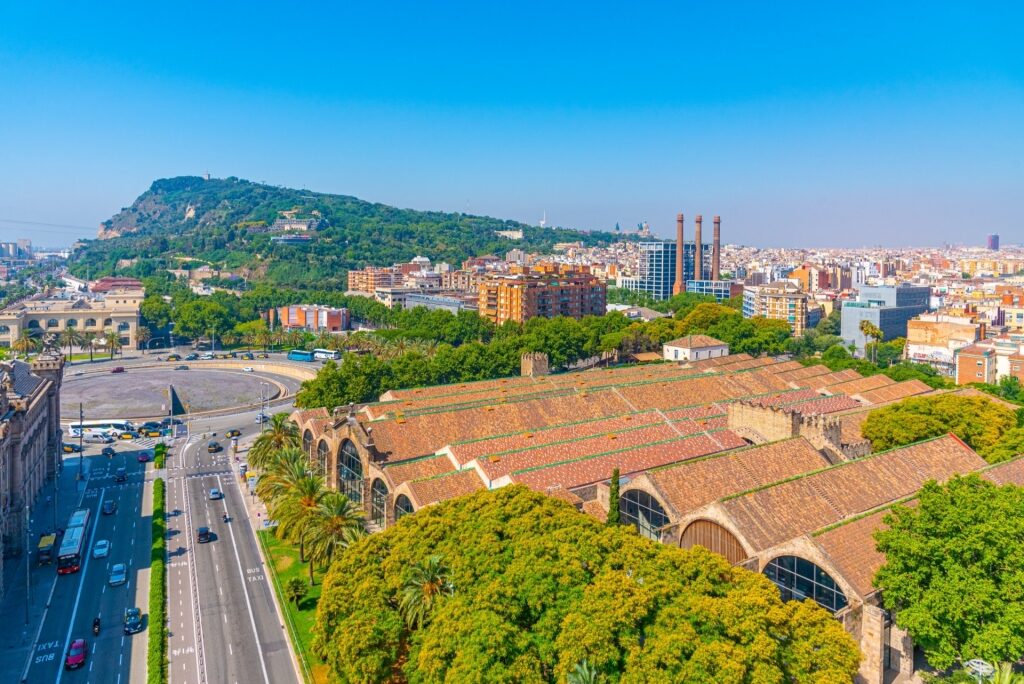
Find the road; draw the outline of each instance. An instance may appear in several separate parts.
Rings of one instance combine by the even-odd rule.
[[[238,684],[298,682],[294,663],[245,505],[243,488],[231,453],[230,440],[222,438],[225,431],[233,427],[243,431],[242,442],[251,440],[259,431],[254,412],[191,422],[191,436],[183,448],[168,462],[168,487],[169,537],[168,596],[170,683],[191,684],[210,682]],[[212,541],[200,544],[196,541],[196,529],[202,525],[212,530]],[[216,454],[207,453],[207,444],[214,432],[225,450]],[[210,500],[210,490],[215,487],[224,493],[223,499]],[[226,511],[230,522],[222,521]]]
[[[150,549],[151,503],[151,483],[145,483],[145,464],[136,462],[140,444],[117,444],[118,454],[111,460],[96,454],[88,455],[83,464],[88,479],[80,504],[91,512],[82,568],[78,573],[55,576],[50,601],[31,652],[27,673],[28,682],[88,682],[117,684],[145,680],[148,629],[131,637],[123,634],[123,612],[126,607],[138,605],[146,615],[148,608],[148,572]],[[90,653],[84,669],[65,672],[63,662],[71,639],[87,638]],[[123,586],[110,586],[108,581],[111,565],[124,562],[128,567],[128,580]],[[91,551],[99,538],[111,541],[110,555],[105,558],[93,558]],[[117,511],[109,515],[100,513],[103,502],[113,500],[117,505]],[[115,483],[114,474],[118,467],[127,468],[127,482]],[[102,627],[99,636],[92,635],[92,620],[100,616]],[[77,468],[76,458],[66,459],[66,468]]]

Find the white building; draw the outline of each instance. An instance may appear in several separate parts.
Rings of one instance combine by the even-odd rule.
[[[681,362],[694,361],[726,356],[729,354],[729,346],[724,342],[705,335],[690,335],[669,342],[663,345],[663,356],[665,360]]]

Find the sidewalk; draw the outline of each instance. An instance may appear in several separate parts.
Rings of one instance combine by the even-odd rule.
[[[47,480],[30,509],[29,547],[22,556],[5,559],[4,568],[6,593],[0,603],[0,614],[6,617],[0,628],[0,682],[19,682],[29,656],[28,648],[35,640],[56,581],[56,548],[52,565],[39,566],[36,561],[36,545],[42,533],[52,533],[56,528],[65,525],[72,512],[80,507],[87,483],[87,479],[75,480],[79,471],[78,454],[63,458],[64,466],[57,478],[56,497],[53,479]],[[29,567],[29,583],[26,597],[26,554]],[[87,459],[84,463],[84,474],[88,476],[90,464]]]

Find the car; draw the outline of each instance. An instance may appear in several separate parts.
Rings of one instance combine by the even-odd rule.
[[[239,357],[245,360],[254,360],[254,356],[251,352],[247,352],[242,354]]]
[[[117,509],[117,502],[112,499],[108,499],[103,502],[102,508],[102,513],[105,515],[110,515],[116,513]]]
[[[215,357],[215,355],[211,353],[204,353],[198,358],[201,360],[213,360]]]
[[[241,430],[237,429],[231,429],[224,433],[226,437],[231,438],[238,437],[242,435]]]
[[[113,437],[109,435],[101,433],[90,433],[83,436],[84,442],[91,443],[109,444],[115,441]]]
[[[137,454],[137,462],[141,463],[145,463],[150,461],[150,454],[144,451]]]
[[[265,413],[261,413],[257,415],[255,420],[256,424],[262,424],[270,421],[270,417]]]
[[[160,429],[161,423],[157,421],[147,421],[140,426],[142,430],[149,430]]]
[[[197,543],[206,543],[211,541],[211,535],[209,527],[198,527],[197,530]]]
[[[119,433],[118,437],[122,440],[131,440],[135,439],[137,435],[133,432],[129,431],[126,431]]]
[[[126,469],[122,467],[123,468],[118,468],[115,472],[114,478],[115,482],[126,482]]]
[[[223,493],[217,488],[211,488],[209,494],[209,500],[218,500],[223,498]]]
[[[264,352],[263,352],[256,354],[256,358],[264,359],[269,358],[269,354]]]
[[[183,421],[179,419],[175,418],[164,418],[161,422],[161,426],[165,428],[174,425],[182,425]]]
[[[82,447],[76,444],[70,443],[62,443],[62,451],[65,453],[79,453],[82,451]]]
[[[166,358],[166,361],[170,362],[179,361],[181,360],[181,356],[175,353],[171,353],[173,354],[169,354]]]
[[[191,353],[186,356],[183,358],[187,361],[192,361],[197,360],[199,359],[199,355],[195,353]]]
[[[254,368],[250,367],[243,367],[242,370],[243,373],[252,373],[254,372]]]
[[[117,586],[125,584],[127,581],[127,569],[126,565],[122,563],[119,563],[112,566],[109,577],[109,586]]]
[[[65,659],[65,668],[70,670],[82,667],[85,663],[88,652],[88,648],[86,640],[82,639],[74,639],[71,643]]]
[[[216,441],[210,441],[207,446],[208,453],[217,453],[223,450],[223,447]]]
[[[149,438],[156,438],[160,437],[162,433],[161,433],[160,429],[150,429],[143,432],[142,435]]]
[[[111,373],[116,374],[125,373],[126,371],[127,370],[123,367],[119,366],[111,369]]]
[[[126,635],[138,633],[143,630],[143,623],[141,610],[136,607],[125,608],[124,615],[124,626],[123,630]]]
[[[174,370],[179,371],[185,371],[189,370],[189,366],[187,365],[179,365],[174,368]]]
[[[99,540],[94,544],[93,553],[93,559],[106,558],[109,554],[110,548],[110,544],[109,540]]]
[[[116,451],[113,447],[107,446],[102,449],[101,455],[111,458],[116,455]]]

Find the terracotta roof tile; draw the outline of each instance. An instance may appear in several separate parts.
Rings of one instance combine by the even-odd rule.
[[[454,472],[437,477],[412,482],[408,485],[413,500],[418,507],[429,505],[481,490],[485,487],[475,470],[469,469]]]
[[[786,382],[796,382],[798,385],[801,379],[830,373],[830,371],[825,365],[812,365],[792,370],[786,371],[778,374],[779,377]]]
[[[726,342],[704,335],[697,334],[685,336],[665,343],[663,346],[668,346],[693,349],[700,348],[726,346]]]
[[[825,389],[832,394],[842,394],[851,395],[889,385],[895,384],[895,381],[882,374],[877,374],[872,376],[862,377],[852,380],[838,383],[826,386]]]
[[[860,378],[860,374],[851,369],[846,369],[839,371],[802,378],[799,384],[812,388],[819,389],[831,385]]]
[[[383,470],[389,480],[389,490],[392,490],[401,483],[440,475],[444,473],[455,471],[455,466],[446,455],[435,455],[384,465]]]
[[[862,599],[874,592],[873,578],[879,567],[884,563],[885,557],[876,548],[873,536],[875,531],[884,528],[882,521],[890,509],[886,509],[844,524],[814,537],[814,541],[832,561],[841,576],[849,582]]]
[[[833,413],[850,409],[860,407],[860,403],[850,397],[839,395],[828,397],[821,397],[807,401],[786,405],[786,408],[802,415],[813,415]]]
[[[919,380],[914,379],[900,382],[887,386],[865,392],[861,392],[860,395],[864,400],[872,404],[877,404],[890,402],[925,393],[930,392],[932,388]]]
[[[990,467],[983,472],[983,477],[999,485],[1012,484],[1019,486],[1024,486],[1024,458],[1017,458],[1013,460],[1001,463]]]
[[[593,500],[585,501],[582,506],[583,512],[604,523],[607,519],[608,510],[600,503],[595,499]]]

